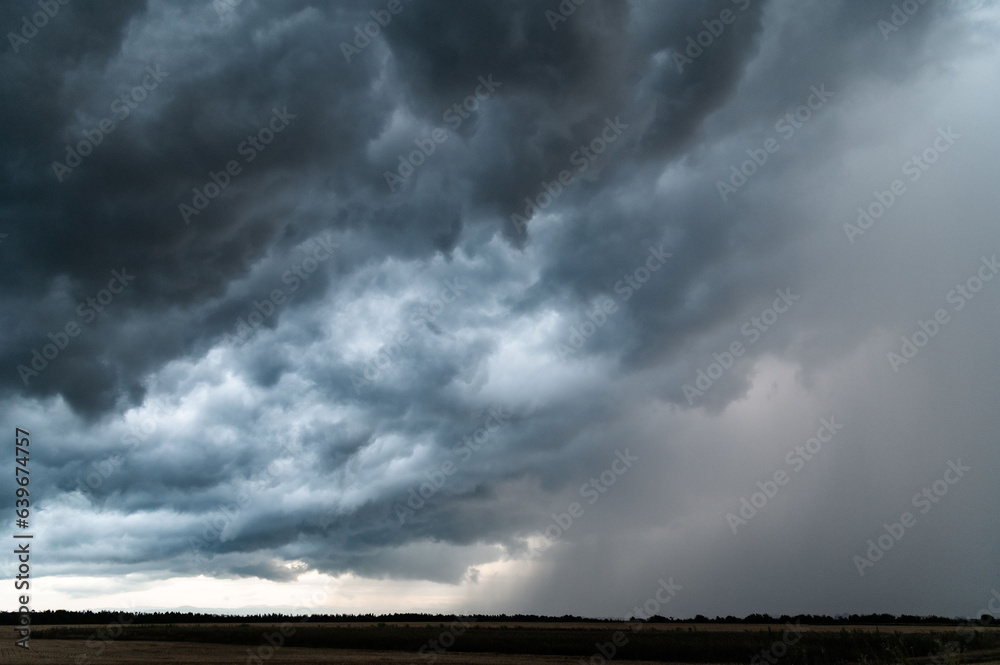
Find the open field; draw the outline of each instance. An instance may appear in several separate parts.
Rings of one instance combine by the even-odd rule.
[[[247,648],[225,645],[172,642],[122,642],[110,644],[100,657],[87,657],[85,665],[149,665],[153,664],[178,665],[247,665],[248,659]],[[286,647],[280,649],[265,661],[270,665],[326,665],[333,663],[348,665],[406,665],[430,662],[413,653],[385,651],[324,649]],[[94,653],[82,640],[46,640],[33,643],[30,653],[7,644],[0,646],[0,662],[30,665],[75,665],[79,656]],[[572,665],[579,662],[578,658],[475,653],[440,654],[437,665]],[[635,665],[652,665],[647,663],[631,661]]]
[[[175,665],[244,665],[250,662],[245,647],[225,645],[172,642],[131,642],[109,643],[101,657],[80,658],[93,652],[83,640],[45,640],[34,644],[30,653],[7,644],[0,646],[0,662],[30,665],[149,665],[154,664]],[[287,647],[278,650],[264,662],[274,665],[327,665],[333,663],[348,665],[406,665],[431,662],[411,653],[386,651],[322,649]],[[438,655],[437,665],[577,665],[581,659],[571,657],[518,655],[481,653],[449,653]],[[995,656],[991,659],[961,661],[985,665],[996,665],[1000,660]],[[621,661],[636,665],[662,665],[664,661]]]
[[[771,654],[783,664],[894,663],[931,663],[930,655],[946,656],[949,643],[962,648],[960,663],[1000,663],[1000,629],[980,629],[973,633],[956,634],[956,627],[884,626],[835,626],[801,627],[801,633],[787,633],[783,625],[645,624],[635,632],[625,623],[544,624],[484,623],[451,629],[452,624],[436,623],[385,624],[307,624],[291,622],[283,624],[137,624],[111,629],[107,626],[39,626],[32,631],[32,653],[13,648],[13,640],[0,647],[0,662],[87,665],[106,663],[260,663],[249,656],[254,651],[267,663],[413,663],[445,665],[520,663],[578,663],[583,659],[600,664],[598,644],[608,653],[617,632],[618,645],[613,647],[613,660],[634,663],[748,663],[763,652]],[[447,645],[446,653],[434,653],[428,644]]]

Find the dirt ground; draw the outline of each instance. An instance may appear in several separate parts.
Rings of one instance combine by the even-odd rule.
[[[258,647],[186,642],[131,641],[99,641],[88,645],[86,640],[32,639],[30,651],[14,647],[13,638],[0,643],[0,663],[46,665],[178,665],[182,663],[196,665],[282,665],[286,664],[305,665],[340,663],[351,665],[431,665],[431,661],[413,652],[327,649],[321,648],[283,647],[269,652],[270,647],[263,647],[259,661],[254,655]],[[435,665],[578,665],[580,657],[514,655],[461,652],[438,654]],[[706,632],[771,630],[780,634],[784,629],[784,625],[670,624],[647,624],[644,629],[660,631],[691,630]],[[525,624],[514,622],[484,622],[477,625],[483,628],[495,628],[520,626],[571,629],[594,628],[611,631],[628,627],[626,623],[581,623]],[[950,631],[959,627],[925,626],[847,626],[848,629],[888,632]],[[843,626],[802,626],[801,628],[818,632],[839,632]],[[974,660],[1000,665],[995,653],[984,653]],[[365,627],[374,623],[335,624],[311,624],[313,625]],[[410,626],[439,626],[440,622],[408,622]],[[265,632],[281,624],[252,624]],[[648,661],[628,661],[630,665],[653,665]],[[95,624],[95,630],[107,627]],[[230,624],[200,624],[225,626]]]
[[[169,665],[241,665],[266,663],[270,665],[327,665],[333,663],[348,665],[418,665],[431,662],[409,652],[387,652],[281,647],[263,661],[250,660],[249,647],[175,642],[106,642],[106,650],[96,659],[84,640],[32,640],[30,652],[16,647],[11,643],[0,644],[0,663],[35,665],[150,665],[154,663]],[[439,655],[435,665],[577,665],[580,658],[564,657],[484,654],[472,653],[450,653]],[[629,661],[631,665],[665,665],[646,661]]]

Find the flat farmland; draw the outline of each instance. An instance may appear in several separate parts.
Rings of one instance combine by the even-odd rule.
[[[106,625],[37,626],[32,632],[31,653],[13,647],[13,640],[0,648],[0,662],[93,665],[104,663],[383,663],[457,665],[520,663],[552,665],[610,660],[634,663],[746,663],[765,653],[784,664],[895,663],[931,663],[934,657],[957,663],[1000,663],[1000,628],[981,628],[973,633],[956,633],[961,628],[950,626],[802,626],[790,634],[784,625],[668,624],[638,624],[639,630],[626,623],[550,623],[488,622],[456,624],[436,622],[382,623],[291,623],[136,624],[111,628]],[[962,653],[951,654],[959,646]]]
[[[247,665],[249,657],[246,647],[226,645],[173,642],[111,642],[100,656],[92,656],[95,652],[83,640],[40,640],[32,643],[31,652],[8,645],[0,646],[0,663],[47,665],[148,665],[161,663],[167,665]],[[327,665],[333,663],[349,665],[405,665],[430,662],[413,653],[386,651],[327,649],[320,648],[282,647],[264,662],[274,665]],[[436,663],[443,665],[570,665],[579,662],[576,658],[477,653],[450,653],[439,655]],[[650,665],[650,662],[631,661],[637,665]],[[86,655],[87,660],[76,660]]]
[[[641,625],[640,630],[649,631],[734,632],[781,632],[786,629],[785,624],[734,624],[712,623],[699,624],[675,623],[648,623]],[[473,625],[479,628],[494,629],[517,628],[521,629],[538,628],[561,630],[629,630],[633,624],[626,622],[548,622],[544,623],[532,622],[477,622]],[[848,626],[838,625],[821,625],[803,624],[798,627],[807,632],[839,632],[844,629],[877,632],[926,633],[944,633],[961,630],[962,626],[914,625],[879,625],[857,624]],[[308,626],[374,628],[383,622],[336,622],[334,623],[309,623]],[[405,622],[391,625],[418,627],[447,627],[452,624],[433,621],[428,622]],[[1000,625],[999,626],[977,627],[977,631],[992,632],[1000,631]],[[276,626],[280,624],[261,623],[254,626]],[[205,626],[222,624],[196,624]]]

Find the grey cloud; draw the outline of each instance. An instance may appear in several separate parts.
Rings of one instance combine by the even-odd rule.
[[[529,541],[573,501],[584,501],[584,515],[541,557],[554,567],[532,570],[512,586],[513,610],[608,615],[645,599],[657,577],[673,575],[685,588],[677,613],[900,611],[959,613],[975,600],[994,545],[986,538],[952,567],[934,538],[972,544],[996,499],[986,479],[997,458],[985,444],[993,428],[994,286],[987,287],[897,376],[884,356],[933,311],[997,244],[991,171],[998,137],[987,118],[997,99],[982,83],[995,61],[996,8],[926,3],[885,39],[877,24],[893,11],[886,3],[715,0],[690,7],[647,2],[586,2],[554,30],[544,14],[559,2],[409,2],[347,63],[342,49],[385,3],[242,2],[221,17],[209,3],[66,4],[21,52],[0,55],[10,103],[3,107],[2,244],[0,361],[6,424],[40,431],[38,488],[49,504],[43,526],[52,536],[47,562],[62,574],[210,575],[290,581],[301,569],[454,584],[475,578],[472,567],[526,556]],[[952,457],[975,460],[976,471],[867,578],[854,572],[850,557]],[[784,453],[833,412],[850,428],[736,536],[723,516],[783,463]],[[938,127],[953,126],[964,136],[853,246],[841,226],[929,142]],[[51,167],[156,65],[169,74],[60,183]],[[592,505],[579,488],[627,447],[643,459]],[[447,461],[458,470],[403,524],[393,509]],[[466,460],[454,451],[493,407],[517,414]],[[725,201],[716,186],[772,136],[780,147]],[[82,329],[27,385],[18,372],[70,321]],[[683,390],[735,343],[746,348],[691,407]],[[110,271],[124,268],[136,278],[89,322],[76,308],[108,287]],[[754,340],[741,326],[770,306],[780,288],[802,297]],[[775,123],[804,103],[816,85],[834,94],[787,138]],[[241,169],[187,224],[181,212],[232,159]],[[454,129],[444,117],[488,76],[502,84]],[[674,57],[726,10],[734,16],[679,72]],[[436,144],[394,192],[384,178],[421,140]],[[629,126],[583,169],[572,158],[616,120]],[[245,144],[284,109],[295,117],[261,149]],[[14,1],[0,15],[8,29],[35,5]],[[913,575],[941,577],[943,589],[906,590]],[[450,279],[467,289],[451,303],[440,294]],[[646,268],[651,249],[671,254],[656,270]],[[609,298],[615,311],[587,317]],[[566,169],[572,182],[546,192]],[[320,260],[318,240],[337,245]]]

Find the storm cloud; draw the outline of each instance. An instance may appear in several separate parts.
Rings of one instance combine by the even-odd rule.
[[[1000,9],[995,2],[723,0],[701,2],[506,0],[28,2],[3,3],[0,208],[0,368],[4,425],[31,430],[37,561],[62,595],[102,604],[73,586],[79,578],[211,579],[290,583],[310,572],[394,586],[428,582],[457,590],[447,609],[622,616],[669,575],[683,586],[670,608],[674,615],[821,612],[975,613],[998,587],[996,363],[998,224],[996,86]],[[418,592],[402,591],[397,609],[428,609]],[[223,607],[210,595],[187,604]]]

